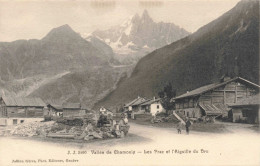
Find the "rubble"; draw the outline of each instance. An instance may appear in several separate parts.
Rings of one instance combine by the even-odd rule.
[[[20,124],[13,128],[10,132],[11,135],[15,135],[22,136],[30,137],[38,135],[42,135],[45,136],[47,132],[49,132],[50,131],[52,126],[55,122],[51,121],[49,122],[35,122]]]
[[[128,124],[128,119],[120,114],[114,117],[110,116],[103,115],[99,118],[94,114],[89,114],[82,117],[76,117],[60,118],[55,121],[41,122],[35,122],[29,123],[19,124],[11,129],[10,131],[8,130],[4,131],[5,135],[13,135],[27,137],[37,136],[41,137],[60,138],[80,140],[84,140],[86,141],[96,139],[122,138],[126,136],[130,127]]]

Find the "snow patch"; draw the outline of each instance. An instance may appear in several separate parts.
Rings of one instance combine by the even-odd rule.
[[[65,71],[65,72],[54,75],[49,77],[39,76],[20,79],[17,79],[16,82],[17,83],[21,85],[22,84],[24,84],[25,85],[24,88],[25,88],[24,90],[17,93],[16,95],[19,96],[27,96],[34,92],[34,91],[38,89],[42,86],[46,84],[51,82],[52,81],[60,78],[70,73],[70,71]],[[28,82],[26,86],[26,84],[27,81],[31,82],[32,80],[32,83],[28,85]]]
[[[125,33],[128,37],[129,36],[132,29],[132,24],[131,24],[126,28]]]
[[[150,48],[146,45],[144,45],[143,48]]]
[[[244,22],[243,18],[240,22],[240,26],[239,27],[234,34],[237,34],[238,32],[242,32],[246,30],[247,30],[247,29],[250,24],[250,22],[245,26],[244,27]]]
[[[129,47],[129,46],[133,46],[135,45],[132,41],[127,43],[126,45],[123,45],[120,40],[122,38],[119,38],[117,42],[113,43],[110,44],[110,45],[115,53],[118,54],[129,54],[135,52],[137,51],[135,51],[130,48]]]
[[[105,39],[105,42],[109,44],[110,43],[110,39]]]
[[[91,42],[91,39],[93,38],[89,37],[88,38],[84,38],[89,42]]]
[[[81,38],[89,38],[93,37],[93,34],[91,33],[84,33],[80,35],[83,37]]]
[[[126,45],[127,47],[130,46],[134,46],[135,44],[131,41],[132,42],[128,42]]]
[[[119,26],[124,27],[126,27],[131,24],[132,20],[132,18],[135,16],[133,15],[129,17]]]

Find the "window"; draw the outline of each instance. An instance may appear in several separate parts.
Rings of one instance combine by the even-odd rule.
[[[23,123],[24,121],[25,120],[20,120],[20,123]]]
[[[161,106],[157,105],[157,109],[161,108],[159,107]]]
[[[184,110],[184,114],[185,116],[185,112]]]
[[[14,125],[17,124],[17,119],[13,119],[13,123]]]

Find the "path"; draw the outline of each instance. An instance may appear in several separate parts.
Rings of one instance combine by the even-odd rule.
[[[250,133],[241,131],[237,133],[224,134],[204,133],[191,131],[191,135],[182,134],[178,136],[176,129],[170,128],[160,128],[149,126],[135,124],[131,123],[129,134],[126,138],[106,140],[89,143],[83,143],[67,141],[58,141],[52,142],[36,140],[20,139],[6,138],[0,137],[0,164],[9,162],[13,159],[53,159],[63,159],[65,158],[76,159],[80,161],[82,165],[88,163],[94,163],[91,165],[144,165],[145,163],[148,165],[175,165],[181,165],[177,163],[184,165],[256,165],[260,163],[259,153],[260,155],[260,135],[256,133]],[[112,152],[121,151],[128,151],[135,152],[135,154],[100,155],[96,154],[96,155],[91,154],[90,150],[103,151],[111,150]],[[81,155],[69,156],[66,154],[70,150],[75,150],[88,151],[88,155]],[[194,149],[199,151],[199,153],[181,154],[178,151],[193,151]],[[176,153],[169,154],[165,154],[167,150],[177,150]],[[151,152],[151,154],[144,154],[144,151]],[[209,153],[201,153],[202,149]],[[62,164],[56,163],[57,166]],[[44,163],[41,165],[49,165]],[[163,154],[160,154],[160,150]],[[70,163],[66,165],[72,165]]]

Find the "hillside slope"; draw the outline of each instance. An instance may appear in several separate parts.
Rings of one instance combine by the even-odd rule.
[[[57,28],[52,29],[43,39],[39,40],[34,39],[30,40],[19,40],[12,42],[0,42],[0,70],[1,80],[8,81],[14,79],[22,79],[26,77],[42,74],[55,74],[66,71],[76,69],[85,68],[86,65],[91,66],[101,66],[107,64],[107,57],[103,53],[103,52],[97,49],[75,32],[67,25],[64,25]]]
[[[5,95],[24,96],[36,96],[40,97],[46,102],[52,101],[52,100],[64,102],[74,101],[75,102],[79,102],[90,107],[98,100],[115,88],[115,86],[121,77],[129,69],[126,67],[114,68],[110,63],[113,58],[113,52],[98,43],[98,42],[94,45],[83,38],[68,25],[64,25],[53,29],[41,40],[19,40],[12,42],[0,42],[0,96],[4,93]]]
[[[187,37],[155,51],[147,55],[139,61],[134,70],[131,77],[122,82],[115,91],[114,91],[96,105],[97,107],[102,105],[111,108],[129,101],[138,95],[150,97],[155,95],[169,82],[177,89],[177,93],[180,94],[209,83],[217,81],[222,75],[237,76],[243,77],[253,82],[258,83],[259,73],[259,1],[241,1],[232,9],[217,19],[199,29],[197,32]]]

